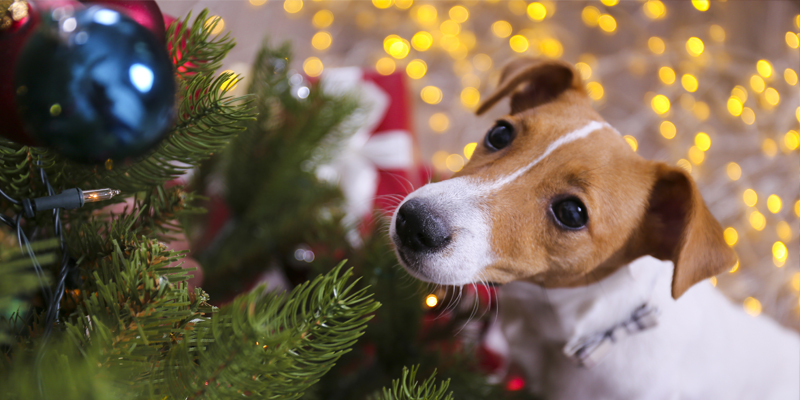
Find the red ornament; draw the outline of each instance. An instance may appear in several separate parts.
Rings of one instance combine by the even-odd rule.
[[[17,90],[14,86],[14,74],[17,58],[28,37],[34,32],[40,21],[39,10],[29,3],[24,6],[27,7],[27,16],[13,22],[6,29],[0,29],[0,60],[4,60],[0,64],[0,136],[25,145],[34,145],[35,143],[32,137],[24,128],[18,112],[15,99]]]
[[[158,39],[163,43],[166,37],[166,33],[164,25],[164,17],[160,9],[154,0],[81,0],[85,5],[98,4],[115,9],[130,17],[143,26],[155,34]]]

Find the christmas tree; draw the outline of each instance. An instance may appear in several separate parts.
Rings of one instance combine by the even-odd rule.
[[[354,227],[342,223],[341,192],[316,177],[312,167],[326,158],[325,149],[351,132],[344,122],[359,106],[355,98],[329,96],[316,85],[306,83],[307,95],[298,97],[290,73],[291,55],[287,45],[274,50],[266,43],[258,58],[248,96],[234,97],[229,93],[242,77],[217,71],[234,42],[228,35],[212,34],[217,23],[204,12],[171,24],[165,34],[177,81],[177,120],[157,148],[132,161],[115,163],[110,159],[101,166],[76,163],[52,148],[31,147],[0,137],[0,215],[5,226],[0,235],[0,394],[11,399],[46,398],[315,398],[452,399],[491,398],[506,396],[479,372],[473,352],[454,342],[454,333],[466,325],[474,310],[457,308],[449,319],[425,324],[424,289],[398,267],[377,219],[358,243],[346,239]],[[223,177],[225,205],[231,210],[231,221],[204,250],[193,252],[205,270],[204,288],[189,286],[193,271],[182,265],[188,254],[170,247],[186,233],[207,231],[208,220],[202,216],[203,195],[215,178]],[[90,201],[76,209],[29,207],[31,203],[41,205],[74,188],[93,191],[107,201]],[[242,287],[269,267],[282,271],[291,282],[286,291],[268,291],[260,285],[242,294]],[[175,183],[188,170],[198,170],[190,186]],[[313,249],[314,259],[295,257],[299,248]],[[433,377],[437,367],[447,380],[437,384]],[[418,370],[431,377],[417,383]]]

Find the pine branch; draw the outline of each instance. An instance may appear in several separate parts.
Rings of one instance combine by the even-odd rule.
[[[449,379],[443,382],[437,387],[435,380],[436,371],[428,378],[419,384],[415,378],[420,365],[413,366],[410,370],[405,367],[403,369],[402,378],[393,380],[391,390],[384,388],[380,396],[375,400],[453,400],[452,392],[447,393],[447,389],[450,383]]]
[[[237,299],[214,314],[210,320],[199,322],[180,344],[173,349],[168,357],[169,364],[165,388],[173,398],[204,399],[224,399],[249,395],[255,398],[296,399],[332,367],[338,358],[350,348],[363,333],[370,316],[379,306],[364,289],[355,290],[356,282],[348,282],[352,276],[352,270],[341,273],[342,263],[329,273],[297,287],[289,294],[266,294],[259,288]]]
[[[11,344],[14,338],[8,333],[17,331],[21,328],[17,326],[22,318],[31,308],[28,298],[39,289],[41,285],[49,285],[49,275],[38,276],[34,269],[34,260],[18,248],[4,249],[0,247],[0,345]],[[59,244],[56,239],[31,243],[31,248],[36,256],[36,261],[42,266],[47,266],[57,261],[57,251]]]

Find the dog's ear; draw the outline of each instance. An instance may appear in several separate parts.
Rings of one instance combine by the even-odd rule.
[[[674,265],[672,285],[672,297],[676,299],[697,282],[716,275],[731,268],[737,260],[736,254],[724,241],[723,230],[706,206],[691,176],[681,168],[668,166],[662,163],[656,163],[654,170],[654,183],[651,190],[648,207],[640,234],[645,243],[646,252],[659,259],[672,261]]]
[[[585,94],[585,90],[580,76],[570,64],[559,60],[540,60],[529,58],[520,58],[511,62],[504,67],[498,88],[478,108],[475,114],[480,115],[489,109],[500,100],[505,97],[511,95],[511,115],[553,100],[568,89],[575,89]]]

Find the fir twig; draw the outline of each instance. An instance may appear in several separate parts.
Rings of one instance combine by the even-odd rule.
[[[437,387],[435,379],[436,371],[434,371],[430,377],[420,383],[415,379],[419,368],[419,364],[410,369],[403,367],[402,378],[393,380],[391,390],[384,388],[380,396],[375,400],[453,400],[452,392],[446,393],[450,382],[449,378]]]

